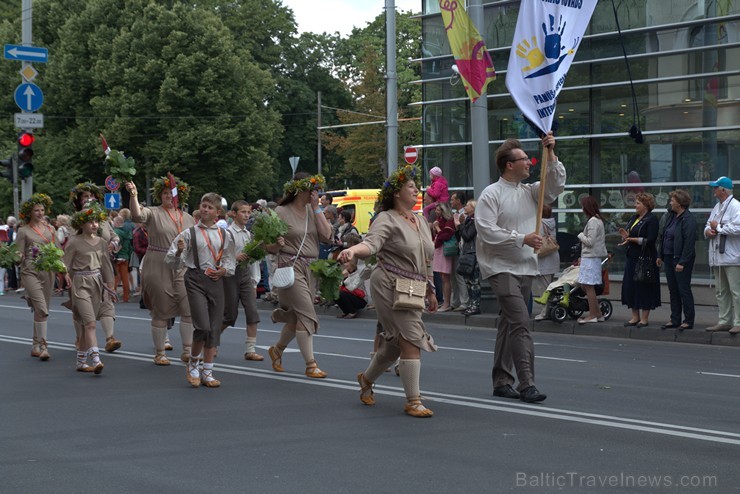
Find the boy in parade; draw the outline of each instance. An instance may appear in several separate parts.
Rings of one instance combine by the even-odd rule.
[[[196,225],[182,231],[173,241],[165,257],[165,263],[174,270],[185,268],[185,286],[194,328],[192,350],[186,366],[188,383],[192,386],[220,387],[220,382],[213,377],[213,365],[219,344],[224,312],[224,276],[233,276],[235,269],[234,248],[232,238],[216,225],[222,201],[221,196],[215,193],[206,193],[201,199],[199,208],[200,220]],[[198,365],[202,354],[203,361],[202,368]]]
[[[253,263],[246,267],[236,266],[235,275],[224,278],[225,304],[225,310],[222,331],[236,322],[240,302],[245,311],[247,330],[245,360],[261,361],[265,358],[256,352],[257,325],[260,321],[256,303],[256,285],[260,279],[261,275],[258,263]],[[226,231],[233,241],[235,252],[236,263],[244,262],[248,259],[246,254],[242,253],[244,246],[252,240],[251,233],[247,230],[246,225],[251,213],[251,206],[245,200],[237,200],[232,205],[231,209],[233,221]]]

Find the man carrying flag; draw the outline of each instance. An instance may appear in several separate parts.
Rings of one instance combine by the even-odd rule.
[[[458,71],[468,95],[473,103],[486,91],[488,83],[496,79],[496,75],[492,60],[486,48],[485,43],[467,14],[462,4],[463,0],[439,0],[440,7],[445,28]]]

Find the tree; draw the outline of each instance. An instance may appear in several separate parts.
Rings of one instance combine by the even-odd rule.
[[[47,85],[54,88],[47,100],[49,112],[60,116],[47,124],[48,140],[38,163],[41,169],[40,184],[58,179],[70,185],[86,177],[100,183],[104,175],[98,133],[103,131],[112,147],[136,158],[141,175],[140,187],[146,171],[155,177],[171,170],[194,187],[193,200],[206,191],[216,191],[231,199],[268,194],[272,187],[274,163],[270,150],[278,143],[281,132],[278,115],[267,103],[275,84],[270,75],[255,64],[249,52],[236,44],[230,32],[213,12],[180,2],[172,2],[171,7],[145,0],[90,0],[68,18],[58,30],[57,53],[48,66]],[[54,11],[50,1],[46,12]]]

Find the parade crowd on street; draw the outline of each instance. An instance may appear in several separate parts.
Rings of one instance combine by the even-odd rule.
[[[376,307],[377,325],[369,366],[357,375],[362,404],[375,405],[374,382],[392,367],[401,378],[406,397],[404,412],[414,417],[431,417],[434,413],[422,403],[420,388],[421,354],[438,350],[422,319],[422,313],[455,311],[471,317],[481,313],[481,283],[488,283],[501,306],[492,372],[492,395],[536,404],[547,398],[535,385],[532,314],[536,322],[548,318],[552,303],[568,308],[577,296],[584,302],[578,324],[600,324],[605,318],[597,298],[604,283],[604,267],[610,259],[598,200],[591,195],[579,198],[584,217],[579,260],[562,273],[551,206],[566,187],[566,168],[555,153],[556,141],[552,133],[541,137],[545,159],[544,181],[529,181],[532,162],[517,139],[507,139],[494,155],[499,177],[476,198],[468,198],[463,191],[451,191],[440,167],[430,169],[421,212],[417,205],[423,179],[421,170],[409,164],[396,169],[381,185],[369,232],[359,235],[352,211],[334,207],[323,176],[299,172],[285,184],[283,197],[277,202],[236,200],[229,208],[217,191],[204,193],[191,213],[184,206],[189,203],[191,186],[171,174],[153,180],[153,205],[141,205],[136,184],[125,182],[130,198],[128,207],[113,212],[104,209],[102,188],[90,182],[77,184],[69,193],[69,214],[50,218],[52,199],[40,192],[21,204],[19,220],[10,216],[0,227],[3,266],[0,270],[0,296],[9,290],[21,291],[32,312],[32,357],[45,361],[52,358],[47,344],[51,293],[65,296],[64,306],[70,310],[76,333],[76,371],[99,376],[104,370],[101,351],[114,352],[125,344],[115,336],[116,303],[126,303],[140,295],[140,306],[149,310],[155,366],[171,365],[165,351],[172,350],[168,329],[178,326],[181,361],[186,364],[185,380],[191,387],[220,387],[214,368],[223,331],[236,323],[240,305],[246,315],[245,360],[259,362],[266,358],[257,351],[258,297],[277,304],[270,319],[282,329],[266,353],[275,372],[283,372],[284,351],[295,339],[309,379],[323,379],[329,374],[314,358],[314,335],[320,330],[316,304],[338,305],[341,318],[353,318],[368,307]],[[646,327],[652,311],[661,305],[660,272],[664,271],[670,299],[670,318],[661,328],[694,329],[695,313],[691,282],[698,233],[708,239],[709,261],[718,306],[717,323],[703,330],[740,333],[740,202],[732,196],[733,182],[727,176],[708,182],[717,201],[702,230],[691,211],[691,194],[678,188],[670,193],[669,210],[658,219],[655,198],[644,190],[635,194],[635,213],[618,232],[627,255],[620,301],[632,314],[624,326]],[[264,258],[255,257],[253,227],[261,214],[279,218],[285,230],[262,246]],[[313,266],[320,258],[341,265],[338,295],[329,296]],[[11,244],[17,247],[18,259],[9,262]],[[98,343],[98,322],[104,336]]]

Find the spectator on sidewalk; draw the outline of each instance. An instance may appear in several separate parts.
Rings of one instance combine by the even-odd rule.
[[[696,221],[693,215],[688,209],[691,203],[691,196],[684,190],[678,189],[670,193],[669,211],[662,216],[660,222],[658,240],[658,256],[657,263],[658,267],[664,266],[670,297],[670,304],[671,310],[670,321],[663,325],[661,329],[677,328],[681,330],[692,329],[695,321],[694,299],[691,287],[691,278],[695,260],[696,226]],[[684,317],[681,323],[682,312]]]
[[[719,310],[718,323],[707,328],[707,331],[729,331],[733,334],[740,334],[740,202],[732,196],[733,183],[729,177],[721,177],[714,181],[709,183],[718,202],[713,208],[705,227],[704,234],[705,238],[709,239],[709,263],[715,282],[715,289]]]

